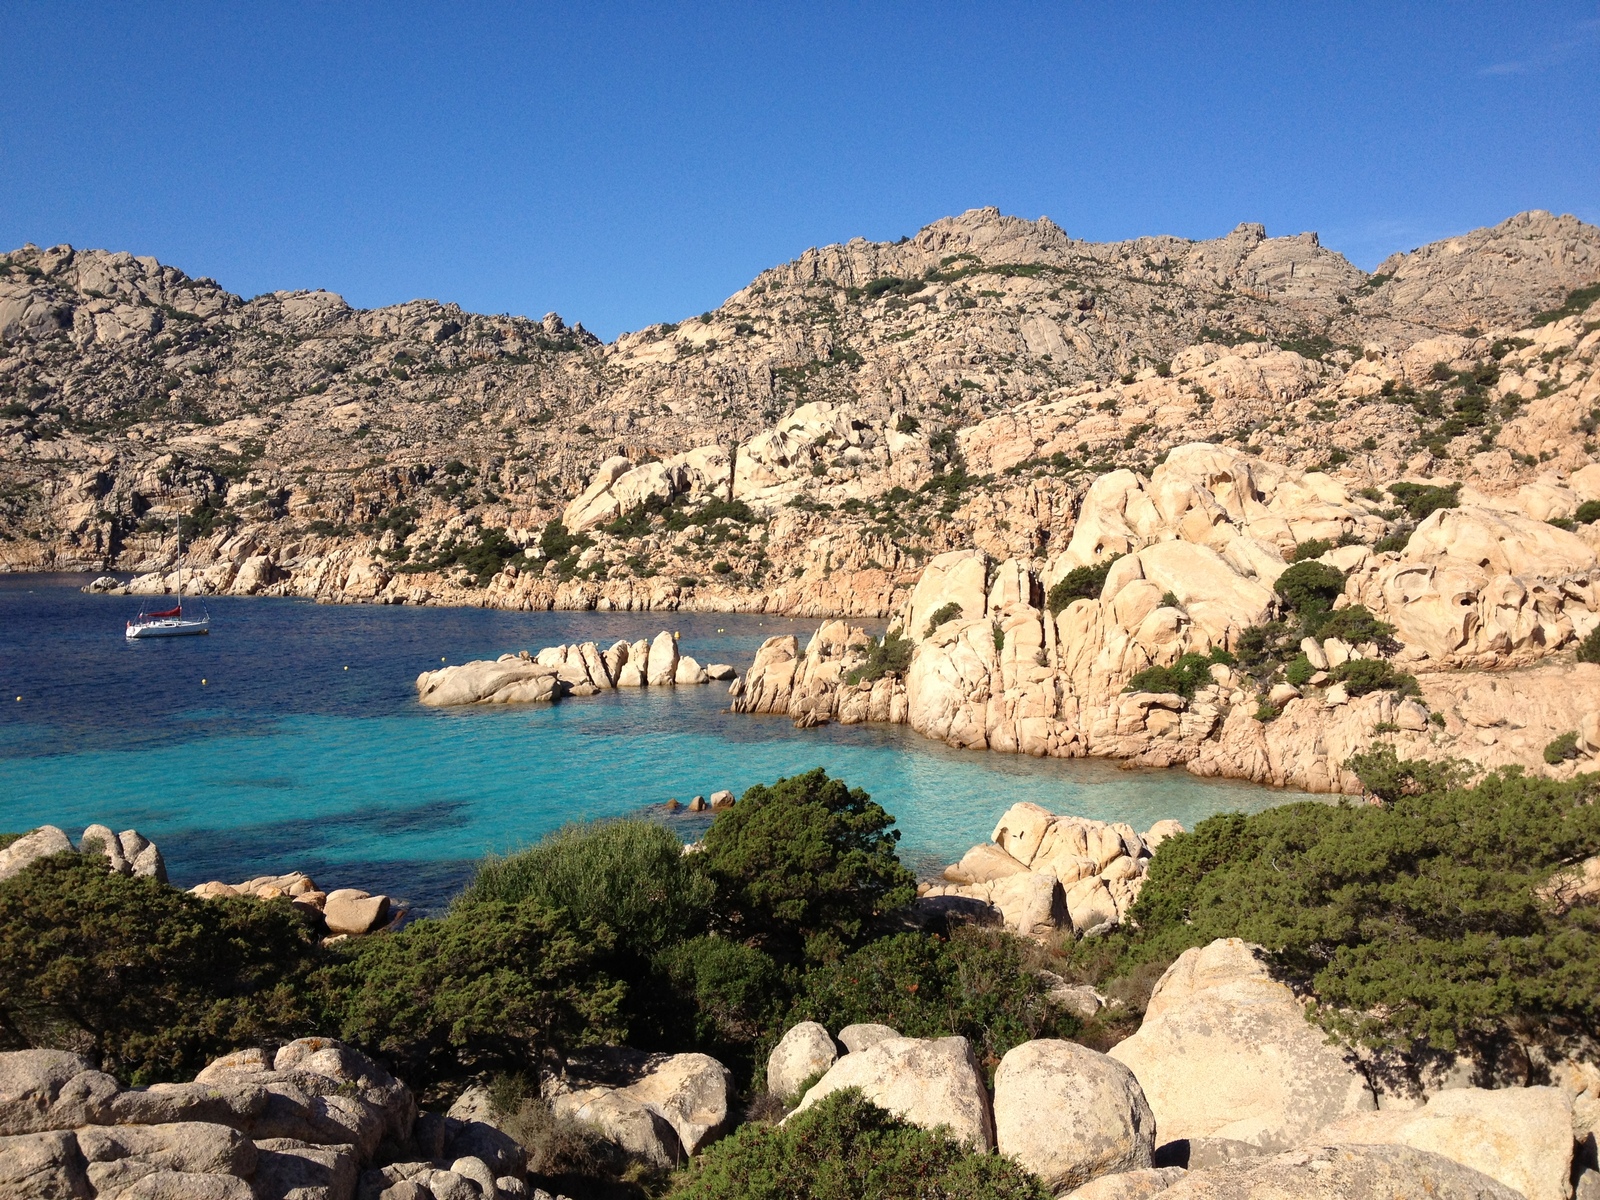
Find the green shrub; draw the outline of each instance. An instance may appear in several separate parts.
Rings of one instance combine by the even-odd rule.
[[[357,940],[323,981],[342,1037],[384,1058],[413,1088],[424,1091],[486,1071],[527,1069],[546,1051],[621,1040],[629,1033],[620,1016],[627,986],[601,970],[613,947],[609,928],[581,928],[565,915],[528,898],[517,904],[489,901],[456,904],[445,918],[418,920],[394,934]]]
[[[1600,909],[1582,905],[1560,914],[1538,900],[1534,890],[1557,868],[1600,852],[1600,807],[1594,775],[1563,783],[1502,769],[1469,788],[1459,764],[1399,760],[1392,747],[1380,746],[1348,764],[1385,805],[1296,803],[1255,813],[1214,816],[1162,845],[1132,914],[1138,930],[1113,934],[1123,972],[1140,963],[1169,961],[1184,949],[1233,935],[1264,945],[1278,974],[1315,995],[1323,1024],[1344,1036],[1407,1048],[1419,1041],[1441,1048],[1490,1044],[1512,1028],[1600,1034]]]
[[[1383,659],[1352,659],[1338,666],[1330,673],[1333,681],[1342,684],[1350,696],[1361,696],[1377,690],[1393,690],[1402,695],[1420,695],[1420,690],[1415,678],[1408,674],[1395,672],[1391,664]]]
[[[1164,607],[1179,608],[1183,607],[1179,599],[1175,593],[1169,590],[1164,592],[1160,600],[1160,605]]]
[[[877,915],[909,903],[915,894],[913,874],[900,864],[894,850],[900,832],[891,828],[894,819],[862,789],[852,789],[819,769],[748,789],[737,805],[718,814],[704,837],[705,852],[691,858],[716,885],[715,917],[728,933],[790,955],[800,951],[811,938],[857,941]]]
[[[0,850],[4,849],[25,835],[24,833],[0,833]]]
[[[1309,682],[1314,670],[1307,656],[1303,653],[1298,655],[1285,666],[1285,680],[1296,687],[1303,687]]]
[[[661,1044],[680,1051],[688,1044],[729,1064],[749,1065],[747,1059],[764,1031],[773,1027],[786,999],[785,982],[781,967],[766,953],[729,938],[705,935],[669,947],[658,955],[654,965],[662,986],[654,992],[663,1002],[659,1015]]]
[[[959,603],[953,601],[945,604],[935,611],[929,618],[924,633],[924,638],[931,637],[938,628],[947,622],[954,620],[962,616],[963,610]]]
[[[1215,663],[1228,661],[1231,657],[1224,651],[1214,649],[1210,654],[1186,653],[1173,665],[1166,667],[1156,666],[1144,669],[1131,677],[1124,690],[1160,693],[1176,693],[1190,699],[1198,689],[1212,683],[1209,668]]]
[[[871,683],[887,675],[903,676],[909,667],[914,649],[912,642],[895,630],[889,630],[880,638],[872,639],[868,644],[866,663],[846,675],[846,682],[852,685]]]
[[[700,915],[711,900],[711,885],[683,852],[682,841],[663,825],[640,818],[566,825],[532,847],[503,857],[491,855],[483,860],[457,904],[474,905],[491,900],[515,905],[529,900],[544,908],[565,910],[579,926],[608,928],[622,948],[645,956],[697,932],[703,923]]]
[[[882,1023],[909,1037],[966,1036],[980,1060],[993,1066],[1014,1045],[1040,1036],[1067,1036],[1078,1028],[1073,1018],[1053,1008],[1045,998],[1046,987],[1040,977],[1026,969],[1019,940],[1009,934],[969,927],[958,927],[948,940],[919,933],[898,934],[876,940],[833,963],[813,968],[805,973],[788,1016],[776,1029],[786,1029],[801,1021],[814,1020],[833,1030],[855,1023]]]
[[[1345,577],[1337,568],[1315,561],[1303,561],[1292,565],[1280,575],[1274,589],[1289,608],[1309,627],[1320,627],[1320,623],[1344,589]],[[1314,628],[1308,628],[1308,632],[1315,632]]]
[[[1318,558],[1335,547],[1335,543],[1330,539],[1310,539],[1296,545],[1290,556],[1290,562],[1295,563]]]
[[[1543,757],[1546,764],[1555,765],[1578,757],[1580,752],[1577,745],[1578,736],[1575,730],[1560,735],[1547,744],[1543,751]]]
[[[1580,643],[1576,654],[1577,660],[1583,662],[1600,663],[1600,626],[1596,626]]]
[[[1387,653],[1392,653],[1400,647],[1393,639],[1394,627],[1377,619],[1364,605],[1352,604],[1328,614],[1321,622],[1317,634],[1320,639],[1338,638],[1352,645],[1374,643]]]
[[[1573,519],[1577,522],[1585,524],[1600,521],[1600,501],[1591,500],[1583,502],[1577,509]]]
[[[1104,587],[1110,568],[1120,555],[1115,555],[1100,563],[1075,568],[1049,589],[1046,600],[1047,607],[1052,615],[1057,614],[1074,601],[1080,599],[1098,599]]]
[[[320,1032],[317,999],[309,982],[322,958],[315,941],[286,900],[262,903],[252,899],[205,901],[150,878],[109,874],[101,860],[63,853],[37,862],[0,886],[0,1049],[53,1048],[83,1051],[96,1056],[104,1069],[133,1084],[191,1078],[208,1060],[238,1048]]]
[[[1418,484],[1402,482],[1388,485],[1387,491],[1407,513],[1413,522],[1419,522],[1436,511],[1457,506],[1460,486],[1459,482],[1444,486]]]
[[[866,1101],[855,1088],[832,1094],[780,1126],[751,1123],[707,1149],[677,1181],[669,1200],[1011,1200],[1049,1200],[1050,1192],[1010,1159],[969,1149],[940,1131],[917,1127]]]

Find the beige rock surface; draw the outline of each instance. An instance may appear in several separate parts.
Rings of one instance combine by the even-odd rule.
[[[1488,1177],[1441,1156],[1403,1146],[1370,1145],[1334,1146],[1301,1149],[1262,1159],[1252,1159],[1190,1171],[1160,1195],[1167,1200],[1416,1200],[1421,1197],[1448,1197],[1452,1200],[1515,1200],[1520,1194]]]
[[[1220,1136],[1277,1151],[1299,1144],[1339,1117],[1375,1109],[1377,1100],[1363,1075],[1306,1018],[1303,1009],[1286,986],[1272,979],[1252,947],[1236,938],[1185,951],[1156,984],[1139,1031],[1111,1049],[1110,1056],[1130,1068],[1144,1090],[1163,1141]]]
[[[968,1041],[958,1036],[933,1039],[899,1038],[883,1040],[865,1050],[842,1056],[804,1096],[795,1111],[804,1111],[828,1095],[847,1088],[860,1088],[865,1098],[911,1122],[927,1128],[946,1126],[951,1136],[985,1152],[994,1149],[993,1122],[987,1090]]]
[[[801,1022],[790,1028],[770,1053],[766,1069],[767,1091],[780,1098],[793,1097],[803,1083],[826,1072],[839,1057],[837,1047],[825,1028],[817,1022]]]
[[[1146,1200],[1163,1192],[1184,1176],[1185,1172],[1181,1167],[1137,1169],[1099,1177],[1067,1193],[1062,1200]]]
[[[1531,1200],[1566,1200],[1571,1194],[1573,1107],[1571,1098],[1558,1087],[1529,1087],[1494,1090],[1464,1088],[1441,1091],[1430,1097],[1424,1107],[1415,1110],[1393,1109],[1347,1115],[1316,1133],[1314,1141],[1325,1144],[1394,1144],[1435,1153],[1489,1176]]]
[[[1003,1058],[994,1075],[994,1117],[997,1148],[1058,1192],[1074,1189],[1102,1175],[1150,1168],[1157,1130],[1155,1119],[1132,1072],[1114,1059],[1074,1043],[1052,1039],[1038,1039],[1015,1046]]]

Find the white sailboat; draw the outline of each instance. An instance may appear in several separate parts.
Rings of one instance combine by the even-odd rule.
[[[125,636],[128,640],[162,637],[204,635],[209,633],[209,614],[201,603],[199,617],[184,615],[182,583],[181,516],[177,518],[175,531],[177,548],[177,604],[173,607],[162,611],[140,612],[136,618],[127,622]]]

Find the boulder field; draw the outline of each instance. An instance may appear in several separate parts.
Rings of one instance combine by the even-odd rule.
[[[1578,1067],[1550,1086],[1477,1089],[1455,1079],[1421,1097],[1375,1089],[1364,1061],[1329,1044],[1290,989],[1272,978],[1257,948],[1231,938],[1184,952],[1157,983],[1141,1030],[1105,1053],[1053,1038],[1027,1041],[1011,1049],[994,1068],[991,1088],[965,1039],[885,1037],[842,1049],[815,1021],[797,1024],[776,1044],[767,1062],[767,1090],[804,1108],[847,1086],[902,1118],[1011,1157],[1058,1195],[1083,1200],[1202,1197],[1220,1200],[1315,1197],[1357,1200],[1428,1196],[1536,1200],[1587,1198],[1600,1184],[1600,1174],[1585,1163],[1594,1135],[1593,1081]]]
[[[651,639],[619,640],[606,650],[591,642],[504,654],[494,661],[480,660],[421,673],[416,682],[420,703],[435,707],[481,704],[552,702],[568,695],[585,696],[612,689],[695,685],[733,679],[736,671],[726,664],[701,665],[694,657],[680,654],[676,635],[664,630]]]
[[[799,724],[897,722],[953,746],[1065,757],[1103,756],[1319,792],[1360,790],[1345,761],[1383,735],[1406,757],[1457,757],[1489,767],[1513,765],[1567,776],[1600,755],[1600,664],[1573,662],[1570,648],[1600,625],[1600,534],[1590,525],[1573,532],[1532,516],[1600,496],[1600,466],[1583,469],[1564,487],[1545,486],[1497,501],[1462,490],[1462,505],[1427,515],[1399,551],[1366,546],[1379,507],[1322,473],[1292,471],[1215,444],[1176,447],[1146,478],[1125,469],[1101,476],[1087,491],[1068,546],[1045,564],[1018,559],[995,562],[979,550],[954,551],[931,559],[890,626],[908,645],[906,662],[873,670],[873,639],[842,620],[824,623],[803,649],[792,634],[767,639],[735,691],[735,712],[787,714]],[[1264,683],[1228,663],[1247,633],[1285,614],[1275,586],[1299,546],[1313,541],[1330,547],[1312,559],[1345,579],[1333,612],[1359,605],[1394,631],[1391,639],[1352,644],[1336,637],[1303,639],[1307,683]],[[1129,682],[1150,668],[1174,667],[1188,653],[1218,659],[1191,693],[1137,688]],[[1415,675],[1418,693],[1344,685],[1337,669],[1362,659],[1382,660],[1375,670]],[[1052,589],[1085,566],[1103,569],[1092,594],[1051,602]],[[1573,733],[1573,754],[1551,765],[1542,755],[1551,740]]]

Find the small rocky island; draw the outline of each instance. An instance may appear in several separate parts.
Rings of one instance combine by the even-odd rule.
[[[701,665],[694,657],[680,654],[676,634],[663,630],[652,639],[620,640],[603,651],[595,641],[506,654],[493,661],[479,660],[421,673],[416,682],[420,703],[434,707],[465,705],[552,702],[567,696],[588,696],[610,689],[696,685],[735,679],[736,669],[726,664]]]

